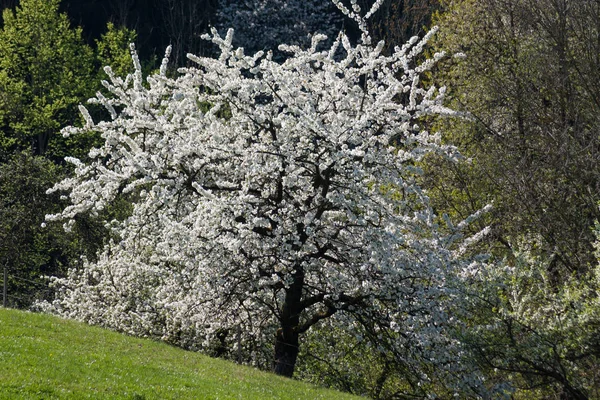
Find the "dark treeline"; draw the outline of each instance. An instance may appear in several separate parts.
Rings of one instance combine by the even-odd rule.
[[[126,27],[133,30],[137,33],[137,44],[141,57],[148,60],[155,56],[160,57],[168,45],[174,46],[173,57],[175,62],[179,63],[187,52],[202,54],[206,51],[206,44],[200,39],[200,35],[208,30],[214,16],[219,0],[65,0],[61,2],[60,10],[68,15],[73,26],[80,26],[83,31],[83,37],[86,42],[91,45],[106,31],[107,22],[111,22],[118,27]],[[19,4],[19,0],[1,0],[0,5],[2,9],[9,8],[13,9]]]
[[[159,58],[169,44],[173,46],[173,61],[178,64],[182,63],[185,54],[189,52],[203,54],[206,50],[206,44],[200,39],[200,35],[208,30],[209,26],[213,19],[218,0],[149,0],[145,1],[133,0],[64,0],[62,6],[74,24],[79,25],[83,28],[85,39],[90,42],[96,39],[104,32],[107,22],[111,22],[118,26],[123,26],[136,31],[138,39],[137,44],[141,57],[148,59],[156,54]]]
[[[136,32],[137,36],[136,45],[142,59],[149,61],[154,58],[160,59],[167,45],[173,45],[172,62],[178,65],[185,64],[185,54],[190,53],[204,55],[211,51],[211,46],[199,37],[217,23],[216,15],[223,0],[63,0],[60,5],[60,10],[68,15],[73,26],[81,26],[84,40],[91,46],[106,30],[107,23],[111,22],[118,27],[125,27]],[[439,0],[402,0],[386,2],[371,21],[371,28],[376,38],[386,40],[388,48],[404,43],[413,35],[422,35],[430,23],[432,14],[439,9]],[[0,9],[14,8],[19,4],[19,0],[0,0]],[[357,36],[358,30],[351,24],[347,24],[342,27],[351,36]],[[369,8],[371,2],[367,0],[359,0],[364,10]]]

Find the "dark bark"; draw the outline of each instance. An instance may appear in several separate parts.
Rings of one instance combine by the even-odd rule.
[[[278,329],[276,336],[273,371],[278,375],[289,377],[293,376],[296,361],[299,350],[299,336],[294,329],[289,327]]]
[[[281,328],[276,332],[273,367],[273,372],[279,375],[289,377],[293,376],[295,365],[299,351],[299,333],[297,329],[300,322],[300,314],[302,311],[302,294],[304,286],[304,272],[301,267],[298,267],[293,275],[293,282],[286,290],[284,302],[281,309],[280,320]]]

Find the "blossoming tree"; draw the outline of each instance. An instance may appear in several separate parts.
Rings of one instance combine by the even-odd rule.
[[[336,5],[362,28],[362,38],[355,46],[341,33],[330,48],[319,50],[323,35],[315,35],[309,49],[283,45],[279,48],[290,55],[282,62],[273,61],[271,53],[248,55],[232,46],[232,30],[223,38],[215,31],[206,37],[221,48],[217,59],[188,56],[198,66],[182,69],[175,79],[166,75],[166,58],[159,72],[144,80],[134,52],[135,73],[122,80],[107,69],[109,98],[99,93],[94,101],[105,105],[112,118],[95,124],[82,106],[86,127],[64,129],[66,136],[93,130],[100,132],[105,143],[90,154],[94,161],[86,165],[74,158],[75,176],[56,185],[53,190],[66,192],[72,204],[48,220],[67,220],[67,228],[80,213],[97,213],[118,196],[128,195],[133,201],[132,215],[124,221],[108,221],[119,239],[108,245],[97,260],[55,282],[59,295],[52,305],[54,312],[139,335],[158,337],[188,348],[202,348],[215,339],[256,359],[258,349],[270,348],[274,372],[292,377],[303,333],[327,318],[348,329],[367,333],[376,351],[392,352],[419,383],[436,381],[474,391],[483,390],[477,375],[470,371],[461,342],[455,338],[463,278],[469,274],[469,264],[460,255],[465,242],[456,242],[464,222],[441,234],[426,194],[417,186],[418,164],[431,151],[457,158],[453,147],[440,144],[439,137],[419,128],[418,122],[432,115],[452,113],[441,105],[444,89],[424,88],[418,80],[442,55],[417,63],[417,58],[430,35],[420,41],[415,38],[389,56],[381,55],[382,43],[372,45],[365,22],[382,2],[378,1],[364,16],[355,2],[350,10],[336,0]]]

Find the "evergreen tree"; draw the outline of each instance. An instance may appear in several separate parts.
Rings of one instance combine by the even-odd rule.
[[[123,76],[133,71],[133,66],[130,54],[130,44],[135,43],[137,38],[136,32],[125,27],[118,27],[109,22],[105,33],[101,35],[100,39],[96,40],[96,59],[99,65],[101,79],[106,79],[107,76],[102,68],[109,66],[118,75]]]
[[[66,154],[66,147],[76,145],[69,144],[57,135],[61,127],[74,123],[78,120],[77,105],[85,98],[91,94],[93,59],[92,50],[81,40],[81,29],[71,27],[67,16],[58,12],[59,0],[22,0],[15,11],[8,9],[3,12],[4,25],[0,33],[0,145],[6,152],[21,149],[32,149],[35,155],[45,154],[58,161]]]
[[[84,159],[97,136],[86,133],[76,138],[63,138],[59,130],[67,124],[78,123],[80,118],[77,107],[100,85],[97,73],[101,65],[110,64],[121,73],[133,68],[129,54],[129,42],[135,39],[135,32],[109,25],[107,33],[98,42],[95,60],[92,49],[81,41],[81,29],[72,29],[66,16],[58,12],[58,1],[23,0],[17,10],[4,10],[4,26],[0,33],[0,214],[2,221],[0,225],[0,263],[9,270],[8,290],[11,297],[10,306],[27,307],[35,300],[49,295],[47,284],[42,275],[62,275],[68,266],[76,265],[82,253],[92,257],[102,244],[106,231],[91,219],[80,219],[77,231],[69,235],[57,231],[56,227],[41,228],[45,214],[54,212],[62,206],[59,197],[46,195],[46,190],[66,175],[67,170],[61,167],[66,154],[75,154]]]

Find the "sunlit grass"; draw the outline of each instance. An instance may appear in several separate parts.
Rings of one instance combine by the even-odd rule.
[[[129,399],[134,400],[155,399],[350,399],[355,397],[341,393],[318,388],[293,380],[283,378],[256,370],[148,340],[134,338],[99,328],[46,315],[36,314],[0,308],[0,399]]]

